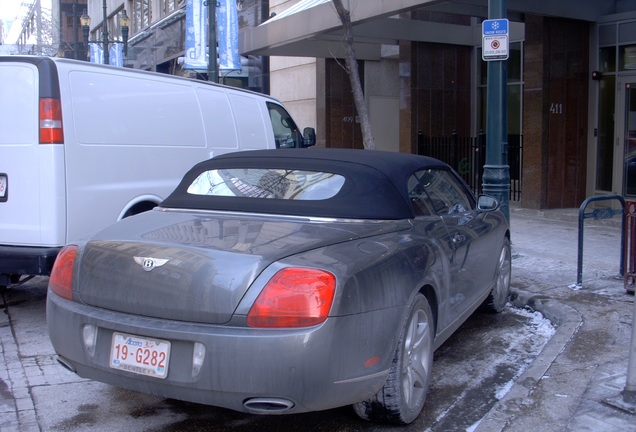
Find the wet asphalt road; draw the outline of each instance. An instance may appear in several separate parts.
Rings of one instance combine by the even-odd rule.
[[[9,317],[24,372],[24,385],[31,397],[39,429],[45,431],[107,431],[120,430],[161,432],[166,431],[367,431],[390,430],[413,431],[454,431],[471,430],[505,392],[513,380],[538,353],[547,340],[536,328],[535,318],[520,309],[508,308],[502,314],[494,315],[478,311],[435,354],[432,384],[424,411],[416,421],[407,427],[389,427],[360,420],[349,407],[314,413],[274,416],[258,416],[136,393],[80,378],[58,365],[46,331],[45,307],[47,278],[37,278],[21,286],[0,293],[0,307]]]

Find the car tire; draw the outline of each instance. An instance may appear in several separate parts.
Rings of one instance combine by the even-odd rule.
[[[410,423],[418,417],[424,405],[430,382],[434,347],[434,331],[435,325],[432,312],[427,299],[421,294],[417,294],[409,308],[409,312],[400,333],[400,337],[386,383],[378,393],[369,399],[353,405],[354,411],[362,418],[366,420],[403,425]]]
[[[509,300],[510,294],[511,266],[511,250],[510,241],[506,236],[498,261],[495,276],[495,284],[485,302],[484,301],[484,306],[487,311],[494,313],[499,313],[504,309]]]

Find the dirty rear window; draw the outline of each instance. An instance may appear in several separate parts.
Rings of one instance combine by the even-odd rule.
[[[292,169],[250,168],[227,168],[206,171],[197,176],[187,189],[187,194],[213,196],[295,200],[324,200],[335,196],[343,187],[345,180],[343,176],[333,173],[297,170]]]

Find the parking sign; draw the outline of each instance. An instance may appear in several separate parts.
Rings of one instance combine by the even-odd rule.
[[[508,59],[509,45],[508,39],[509,35],[509,21],[506,19],[491,19],[483,21],[482,26],[482,58],[484,61],[503,60]]]

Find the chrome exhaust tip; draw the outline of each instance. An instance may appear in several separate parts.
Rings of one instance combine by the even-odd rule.
[[[76,370],[67,360],[60,356],[56,356],[56,359],[59,364],[68,370],[73,373],[77,373]]]
[[[250,412],[258,414],[272,414],[283,413],[292,409],[295,405],[293,402],[285,399],[275,398],[254,398],[244,401],[244,407]]]

